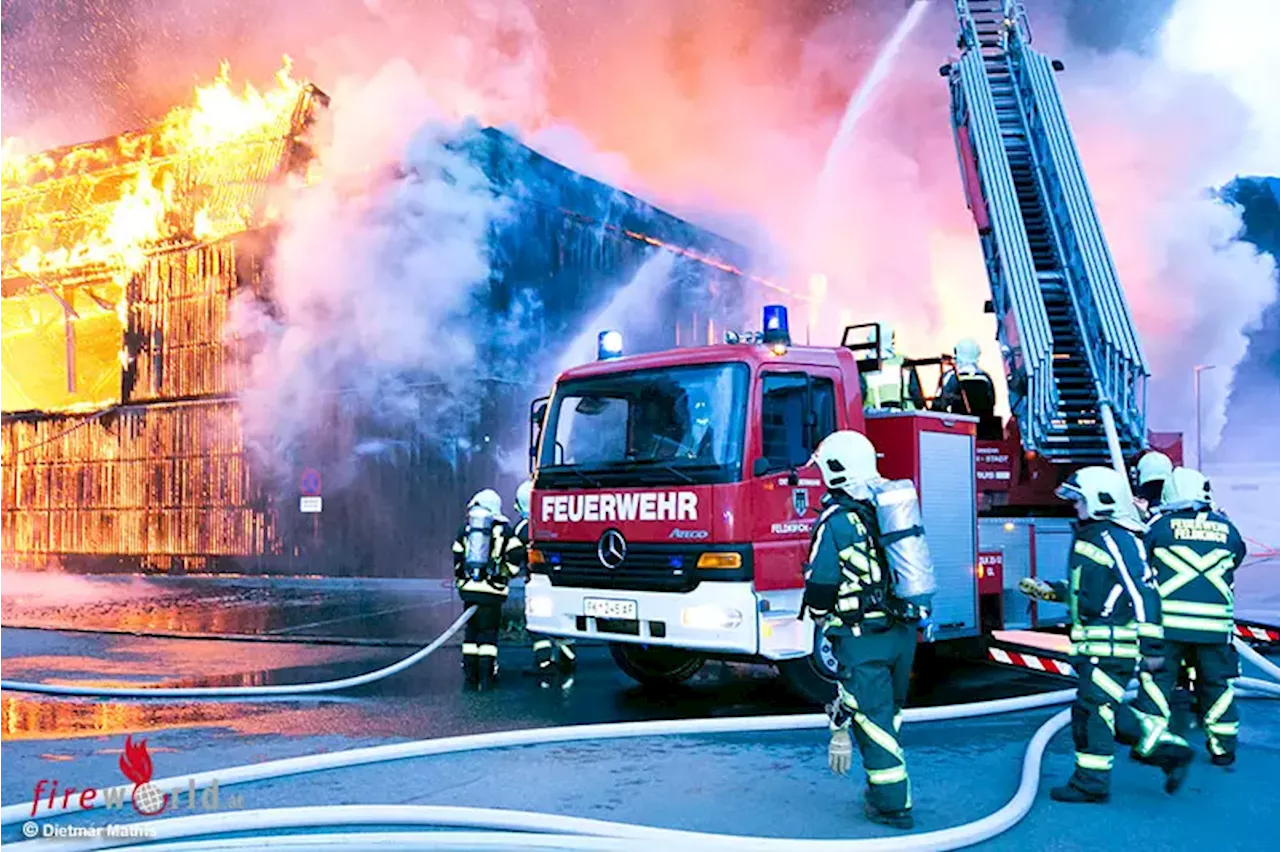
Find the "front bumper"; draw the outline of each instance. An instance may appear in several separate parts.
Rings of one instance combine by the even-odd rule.
[[[529,633],[671,647],[737,656],[757,656],[775,660],[806,656],[812,652],[813,628],[811,620],[795,618],[801,593],[797,590],[756,594],[750,582],[704,582],[685,593],[595,589],[555,586],[544,576],[534,574],[528,581],[525,591],[526,626]],[[635,602],[637,620],[621,621],[587,616],[584,600],[590,598]]]

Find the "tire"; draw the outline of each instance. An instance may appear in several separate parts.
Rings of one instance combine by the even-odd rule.
[[[677,685],[693,677],[704,665],[706,657],[683,649],[625,643],[610,643],[610,652],[618,667],[632,679],[645,686],[662,687]]]
[[[778,662],[779,671],[786,686],[795,696],[812,705],[823,706],[832,701],[836,693],[836,663],[830,642],[815,624],[814,653],[806,657]]]

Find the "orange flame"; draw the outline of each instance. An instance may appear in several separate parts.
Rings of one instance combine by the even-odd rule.
[[[148,784],[152,776],[153,770],[152,762],[146,747],[146,739],[134,744],[131,735],[126,737],[124,752],[119,759],[119,766],[123,774],[136,785]]]
[[[215,239],[250,228],[256,219],[253,210],[234,202],[225,189],[258,173],[259,160],[289,137],[304,84],[291,78],[288,56],[272,87],[261,91],[249,84],[239,93],[230,84],[228,64],[224,62],[213,83],[195,89],[192,106],[175,107],[160,123],[144,132],[125,134],[107,142],[27,155],[20,140],[6,139],[0,147],[0,182],[5,198],[5,241],[19,240],[5,255],[4,275],[54,276],[87,266],[106,266],[120,282],[142,267],[149,250],[166,242]],[[54,209],[44,211],[40,192],[54,196]]]

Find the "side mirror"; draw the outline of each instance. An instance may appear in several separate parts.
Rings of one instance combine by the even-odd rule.
[[[769,470],[769,463],[767,458],[763,457],[757,457],[752,464],[752,475],[755,477],[760,477],[766,475]]]
[[[534,474],[537,464],[537,450],[546,415],[548,403],[548,397],[542,397],[531,402],[529,420],[528,467],[530,474]]]

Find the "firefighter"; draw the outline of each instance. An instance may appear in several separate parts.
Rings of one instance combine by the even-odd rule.
[[[1072,474],[1055,494],[1074,503],[1078,518],[1065,582],[1049,583],[1024,578],[1018,586],[1037,598],[1067,603],[1071,614],[1071,663],[1078,677],[1077,700],[1072,709],[1072,728],[1077,764],[1068,784],[1051,789],[1052,799],[1065,802],[1100,803],[1108,801],[1115,740],[1134,745],[1136,758],[1164,770],[1166,792],[1175,793],[1184,782],[1192,755],[1184,740],[1170,731],[1168,697],[1153,676],[1164,669],[1159,604],[1140,537],[1144,528],[1127,505],[1128,489],[1124,477],[1110,467],[1085,467]],[[1125,689],[1138,665],[1140,690],[1132,706],[1123,702]]]
[[[916,644],[915,613],[892,595],[890,574],[883,552],[868,483],[879,478],[874,447],[862,434],[840,430],[823,439],[815,455],[829,497],[812,533],[803,604],[831,642],[841,672],[834,701],[827,707],[830,718],[829,766],[840,775],[847,774],[852,762],[852,735],[857,741],[868,783],[865,795],[866,816],[874,822],[906,830],[913,826],[911,794],[904,753],[898,739]]]
[[[528,565],[527,548],[530,540],[529,527],[529,515],[533,484],[528,479],[516,489],[515,504],[520,517],[511,536],[507,539],[506,560],[510,577],[518,576]],[[540,675],[550,675],[558,655],[560,671],[567,675],[572,673],[576,664],[576,652],[570,639],[554,638],[530,633],[532,641],[533,667],[529,672]]]
[[[696,459],[707,462],[715,462],[715,436],[711,425],[709,396],[705,389],[696,386],[689,389],[685,396],[686,412],[686,422],[684,435],[676,454],[677,459]]]
[[[484,489],[474,495],[468,503],[466,516],[453,545],[455,582],[464,604],[476,607],[476,611],[466,625],[462,649],[465,686],[486,690],[497,678],[497,640],[511,575],[506,558],[508,538],[511,534],[509,521],[502,513],[502,499],[493,489]]]
[[[870,409],[885,408],[904,408],[902,397],[902,373],[903,357],[895,352],[896,333],[893,328],[881,324],[880,329],[879,355],[882,367],[877,371],[863,375],[863,396],[864,408]]]
[[[1137,494],[1135,500],[1144,520],[1149,519],[1154,513],[1162,498],[1162,492],[1165,481],[1174,469],[1171,459],[1163,453],[1156,451],[1149,451],[1140,458],[1137,464],[1135,474]]]
[[[941,391],[933,404],[934,410],[983,418],[994,416],[995,396],[994,384],[989,374],[979,367],[980,348],[976,341],[967,338],[957,343],[954,350],[954,367],[944,375]]]
[[[1238,530],[1224,514],[1214,509],[1208,480],[1198,471],[1182,467],[1174,469],[1164,482],[1159,514],[1153,519],[1145,540],[1162,602],[1167,667],[1156,675],[1164,691],[1172,691],[1181,671],[1194,670],[1195,707],[1213,764],[1226,767],[1234,764],[1239,724],[1231,680],[1239,675],[1239,661],[1232,641],[1234,630],[1234,573],[1246,554],[1246,545]]]

